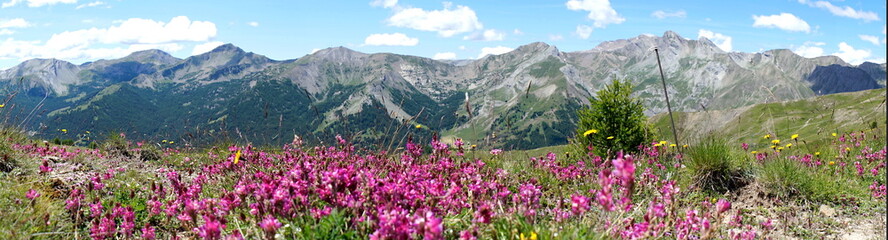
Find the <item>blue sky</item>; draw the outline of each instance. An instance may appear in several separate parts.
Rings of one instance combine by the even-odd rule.
[[[134,51],[157,48],[182,58],[207,51],[222,43],[232,43],[244,49],[279,60],[299,58],[318,49],[341,46],[368,53],[387,52],[445,59],[470,59],[489,54],[498,54],[528,43],[542,41],[556,46],[563,51],[591,50],[602,41],[630,38],[643,34],[661,35],[669,29],[688,39],[707,37],[727,51],[754,52],[781,48],[790,49],[803,56],[836,55],[853,64],[869,61],[886,62],[886,3],[881,0],[831,0],[700,1],[578,0],[538,1],[511,0],[443,1],[387,0],[341,1],[228,1],[38,0],[0,0],[0,69],[5,69],[30,58],[59,58],[79,64],[97,59],[122,57]]]

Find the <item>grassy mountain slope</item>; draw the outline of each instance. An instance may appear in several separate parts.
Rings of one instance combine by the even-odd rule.
[[[716,134],[725,138],[732,142],[741,142],[754,143],[767,147],[768,141],[763,140],[763,135],[770,134],[775,138],[788,140],[791,135],[798,134],[812,142],[830,138],[831,134],[870,128],[874,124],[880,129],[886,129],[886,88],[864,91],[828,95],[800,100],[759,104],[736,109],[693,112],[678,112],[674,113],[676,127],[683,142],[691,142],[708,134]],[[672,135],[668,114],[658,114],[650,120],[660,133],[663,139],[672,140]]]

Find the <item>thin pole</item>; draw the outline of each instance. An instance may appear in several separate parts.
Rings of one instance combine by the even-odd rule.
[[[654,48],[655,53],[657,58],[659,70],[661,77],[661,81],[663,86],[665,98],[667,103],[667,108],[669,115],[670,119],[675,143],[677,147],[677,148],[682,149],[678,145],[679,143],[678,138],[679,138],[676,130],[674,120],[671,109],[671,105],[669,100],[667,88],[665,81],[665,78],[660,60],[659,53],[657,48]]]

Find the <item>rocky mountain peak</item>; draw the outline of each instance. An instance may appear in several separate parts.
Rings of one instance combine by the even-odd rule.
[[[150,50],[145,50],[134,52],[124,58],[124,59],[131,60],[139,62],[148,63],[152,63],[160,65],[167,65],[174,64],[182,59],[174,57],[168,53],[161,50],[155,49],[148,49]]]
[[[242,49],[230,43],[226,43],[217,47],[210,51],[210,53],[230,52],[242,53],[246,52]]]
[[[520,46],[512,51],[522,53],[541,53],[551,55],[558,55],[560,52],[556,46],[550,45],[543,42],[536,42]]]

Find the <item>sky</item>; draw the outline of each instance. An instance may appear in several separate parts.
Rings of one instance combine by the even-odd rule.
[[[221,44],[228,43],[277,60],[296,59],[323,48],[342,46],[365,53],[387,52],[441,59],[474,59],[489,54],[500,54],[533,42],[546,42],[566,52],[588,50],[605,41],[630,38],[645,34],[661,36],[667,31],[673,31],[688,39],[708,38],[725,51],[760,52],[772,49],[789,49],[805,57],[835,55],[854,65],[867,61],[883,63],[886,58],[886,3],[882,0],[769,0],[729,1],[695,0],[660,1],[636,0],[492,0],[460,1],[376,0],[336,0],[314,1],[297,0],[217,1],[121,0],[0,0],[0,69],[6,69],[31,58],[57,58],[78,64],[99,59],[120,58],[138,50],[161,49],[181,59],[206,52]]]

